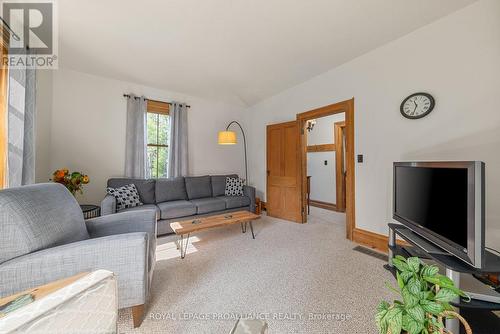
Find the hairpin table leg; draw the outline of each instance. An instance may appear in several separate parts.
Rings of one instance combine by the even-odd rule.
[[[249,223],[252,234],[253,239],[255,239],[255,237],[253,227],[252,221],[249,222]]]
[[[186,238],[184,241],[184,235],[181,235],[180,238],[180,245],[179,243],[175,243],[177,244],[177,248],[180,249],[181,257],[181,259],[184,259],[186,254],[189,240],[190,234],[188,233]],[[185,246],[184,244],[185,241]]]

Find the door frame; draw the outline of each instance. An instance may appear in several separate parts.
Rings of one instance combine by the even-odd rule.
[[[344,145],[345,128],[346,124],[344,120],[340,122],[335,122],[333,127],[334,129],[335,157],[335,165],[334,169],[336,184],[336,211],[341,212],[345,212],[345,195],[346,183],[344,171],[345,166]]]
[[[345,113],[346,158],[346,198],[346,235],[347,239],[352,240],[355,227],[355,168],[354,145],[354,98],[343,101],[305,112],[297,114],[296,119],[299,124],[299,137],[301,162],[300,167],[300,177],[302,180],[301,184],[302,220],[303,224],[307,222],[307,216],[305,208],[307,204],[306,200],[307,174],[307,141],[305,132],[306,122],[309,120],[340,113]]]

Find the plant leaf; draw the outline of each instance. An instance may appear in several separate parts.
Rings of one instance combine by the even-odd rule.
[[[399,288],[402,289],[405,285],[405,283],[402,278],[398,271],[396,272],[396,276]]]
[[[401,260],[398,258],[393,258],[391,262],[398,270],[402,272],[409,271],[410,271],[410,269],[408,265],[405,260]]]
[[[395,259],[397,259],[404,262],[406,261],[406,258],[400,255],[397,255],[396,254]]]
[[[423,325],[415,320],[410,316],[407,316],[405,322],[405,330],[410,334],[420,334],[423,328]]]
[[[434,299],[437,301],[445,303],[449,302],[457,298],[459,295],[453,291],[447,288],[441,288],[437,294],[436,295]]]
[[[411,278],[410,278],[407,284],[407,287],[409,291],[413,294],[418,296],[421,290],[421,282],[417,278],[413,277]]]
[[[377,307],[377,311],[379,312],[383,311],[387,311],[389,309],[390,305],[389,303],[385,301],[381,301]]]
[[[419,258],[417,257],[411,257],[406,260],[410,270],[418,274],[420,266],[421,262]]]
[[[433,293],[431,292],[433,291],[421,291],[419,294],[420,299],[424,300],[429,299],[433,299],[434,297]],[[424,284],[426,283],[422,282],[420,283],[424,283]]]
[[[387,332],[388,325],[386,321],[385,320],[385,315],[387,314],[387,310],[381,310],[377,312],[375,316],[375,319],[379,333],[384,334],[388,333]]]
[[[402,325],[402,317],[403,315],[401,309],[399,309],[399,312],[394,315],[389,322],[389,328],[391,332],[391,334],[394,333],[398,334],[401,333]]]
[[[417,305],[411,308],[407,308],[406,311],[412,318],[418,322],[423,324],[423,323],[425,320],[425,314],[424,309],[419,305]]]
[[[430,313],[434,315],[438,315],[443,312],[444,308],[442,305],[442,304],[427,300],[422,300],[421,299],[420,304],[424,311]]]
[[[405,288],[403,288],[401,292],[403,298],[404,304],[405,302],[406,307],[410,307],[410,308],[418,304],[419,300],[419,299],[408,290],[406,286]]]
[[[436,276],[440,279],[441,284],[445,285],[449,285],[454,286],[454,281],[452,280],[448,277],[440,274]]]
[[[407,283],[410,278],[414,276],[414,275],[415,274],[410,271],[403,271],[405,272],[401,272],[400,275],[404,282]]]
[[[454,311],[454,308],[448,303],[442,303],[442,305],[444,309],[444,310],[449,311]]]
[[[432,277],[436,275],[439,271],[439,269],[437,266],[433,265],[424,265],[420,273],[421,273],[422,276],[427,276]]]
[[[424,276],[423,279],[428,282],[433,284],[440,285],[438,284],[442,281],[438,280],[440,279],[436,277]]]

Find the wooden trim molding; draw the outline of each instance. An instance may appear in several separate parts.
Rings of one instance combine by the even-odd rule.
[[[353,242],[357,243],[364,246],[386,253],[388,252],[388,237],[380,234],[361,229],[355,228],[353,231]]]
[[[340,212],[345,212],[346,200],[345,194],[346,190],[346,185],[345,166],[344,159],[345,161],[344,147],[345,125],[345,121],[334,123],[334,141],[336,145],[335,158],[335,168],[336,188],[336,192],[337,210]]]
[[[311,153],[312,152],[324,152],[335,151],[335,144],[320,144],[318,145],[311,145],[307,146],[307,152]]]
[[[337,209],[336,204],[332,203],[315,200],[311,199],[310,202],[310,206],[316,207],[332,211],[337,211]]]
[[[353,229],[353,242],[357,243],[364,246],[374,249],[381,252],[388,253],[388,236],[365,230],[357,228]],[[400,245],[408,246],[407,242],[401,240],[397,240],[397,243]]]
[[[301,181],[302,193],[302,200],[303,212],[307,212],[307,201],[306,197],[307,181],[307,139],[305,133],[306,124],[307,120],[314,119],[340,113],[345,113],[345,150],[346,172],[346,189],[345,193],[346,199],[346,238],[353,241],[353,231],[355,228],[355,160],[354,147],[355,143],[354,130],[354,98],[309,111],[297,114],[297,121],[300,122],[300,128],[302,132],[300,136],[300,152],[302,162],[300,166],[302,182]],[[307,223],[307,215],[303,215],[303,222]]]

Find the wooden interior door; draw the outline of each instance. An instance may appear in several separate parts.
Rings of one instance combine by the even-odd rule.
[[[267,126],[267,189],[266,204],[267,214],[270,216],[300,223],[302,222],[302,207],[301,198],[302,194],[301,185],[301,174],[300,163],[301,159],[299,143],[299,127],[297,121],[283,123],[270,125]]]

